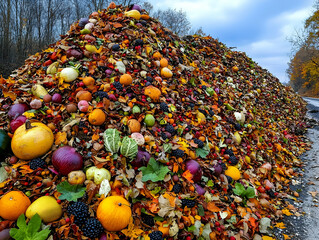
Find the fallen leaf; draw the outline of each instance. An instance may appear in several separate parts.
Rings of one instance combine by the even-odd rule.
[[[212,212],[218,212],[222,210],[216,206],[214,202],[209,202],[207,205],[207,209]]]

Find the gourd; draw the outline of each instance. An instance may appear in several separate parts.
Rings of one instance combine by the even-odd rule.
[[[99,205],[97,211],[97,217],[98,219],[101,223],[104,228],[108,231],[119,231],[126,227],[129,223],[130,219],[132,216],[132,212],[130,207],[130,203],[124,198],[120,196],[112,196],[105,198]]]
[[[147,87],[146,87],[144,91],[144,94],[148,96],[155,102],[157,102],[158,101],[160,96],[161,96],[161,91],[157,88],[151,85]]]
[[[15,156],[23,160],[30,160],[34,158],[42,156],[50,150],[52,146],[54,141],[54,137],[52,132],[50,128],[49,128],[44,124],[39,122],[35,122],[31,123],[28,119],[25,124],[21,125],[15,132],[12,139],[11,146],[13,152]]]

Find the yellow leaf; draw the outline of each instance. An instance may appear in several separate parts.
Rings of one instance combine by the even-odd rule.
[[[129,225],[127,229],[122,230],[122,233],[128,237],[135,239],[139,237],[144,231],[140,229],[136,226],[135,226],[133,222],[133,218],[131,218],[130,221]]]
[[[287,209],[283,209],[282,212],[284,214],[287,216],[289,216],[294,215]]]
[[[288,235],[284,234],[283,235],[285,240],[291,239]]]
[[[263,236],[262,239],[265,240],[276,240],[274,238],[267,236]]]
[[[286,228],[284,223],[282,222],[280,222],[276,224],[275,227],[279,228],[284,229]]]
[[[36,116],[35,115],[33,112],[24,112],[23,114],[26,118],[30,119]]]

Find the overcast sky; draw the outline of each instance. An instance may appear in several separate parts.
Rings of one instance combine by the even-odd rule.
[[[286,71],[291,54],[291,45],[288,40],[296,30],[301,29],[306,18],[312,14],[314,0],[173,0],[164,0],[158,1],[154,0],[150,0],[155,9],[164,9],[168,7],[178,10],[182,8],[187,14],[191,23],[193,28],[197,29],[201,26],[206,34],[218,39],[229,47],[236,47],[238,51],[243,51],[261,66],[267,69],[282,82],[289,82]]]

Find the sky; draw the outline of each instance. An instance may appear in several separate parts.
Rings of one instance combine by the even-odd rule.
[[[166,8],[181,9],[186,12],[193,29],[198,29],[200,26],[206,34],[218,39],[229,47],[236,47],[235,50],[244,52],[262,67],[267,69],[283,83],[287,83],[289,79],[286,72],[291,55],[292,47],[288,39],[302,29],[304,22],[313,13],[313,8],[314,0],[173,0],[163,0],[159,1],[155,0],[149,0],[155,8],[165,10]]]

